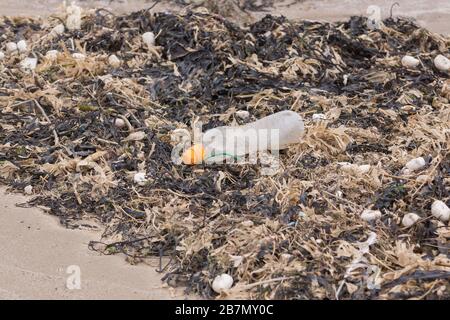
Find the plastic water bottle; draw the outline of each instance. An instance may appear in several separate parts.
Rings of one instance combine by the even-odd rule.
[[[182,158],[184,164],[197,164],[204,161],[209,162],[220,162],[226,159],[233,158],[235,159],[248,154],[254,154],[258,152],[269,150],[273,151],[285,149],[291,144],[298,143],[304,131],[304,124],[300,115],[292,111],[282,111],[242,126],[226,126],[218,127],[207,131],[202,135],[201,144],[197,144],[185,151]]]

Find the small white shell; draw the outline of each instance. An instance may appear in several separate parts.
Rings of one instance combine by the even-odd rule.
[[[60,35],[64,33],[65,29],[65,28],[63,24],[59,24],[57,25],[51,30],[51,34],[58,35]]]
[[[27,44],[25,40],[19,40],[21,41],[17,42],[17,48],[19,52],[23,53],[27,51],[28,50],[27,48]]]
[[[444,222],[450,220],[450,209],[444,202],[439,200],[435,200],[432,205],[431,208],[431,212],[433,216],[439,219]]]
[[[37,58],[25,58],[25,59],[21,61],[20,65],[21,69],[26,70],[33,70],[36,68],[37,64]]]
[[[250,114],[248,111],[244,110],[240,110],[236,111],[235,115],[239,118],[243,120],[245,120],[249,118]]]
[[[82,61],[85,60],[86,56],[84,54],[80,53],[73,53],[72,56],[74,59]]]
[[[116,68],[120,66],[121,62],[119,58],[115,55],[114,54],[108,57],[108,62],[112,67]]]
[[[424,158],[423,157],[420,157],[413,159],[406,163],[405,168],[409,170],[409,172],[411,172],[419,170],[426,166],[426,162]]]
[[[414,213],[409,213],[405,215],[402,220],[402,224],[403,226],[408,228],[415,224],[420,218],[420,216]]]
[[[124,120],[120,118],[116,118],[114,123],[116,127],[121,128],[123,128],[125,125],[126,124]]]
[[[153,32],[147,32],[142,35],[142,39],[145,44],[150,47],[153,47],[155,44],[155,36]]]
[[[376,220],[380,218],[381,218],[381,212],[378,210],[373,210],[367,209],[362,212],[360,218],[368,222]]]
[[[418,66],[420,62],[419,60],[411,56],[407,55],[406,55],[402,58],[401,62],[404,67],[410,68],[414,68]]]
[[[55,61],[56,60],[58,55],[58,51],[56,50],[49,50],[46,54],[45,56],[48,60],[53,61]]]
[[[434,60],[434,64],[437,69],[441,71],[450,71],[450,60],[444,56],[442,55],[437,55]]]
[[[326,118],[325,114],[314,114],[312,115],[312,119],[314,122],[323,121],[321,120],[326,120]]]
[[[30,195],[33,193],[33,187],[31,185],[27,185],[24,189],[25,194]]]
[[[17,51],[18,47],[17,49],[17,44],[13,42],[8,42],[6,45],[6,51],[7,53],[11,53]]]
[[[139,185],[141,186],[144,185],[147,181],[146,177],[146,173],[142,172],[141,172],[134,174],[134,182]]]
[[[230,275],[226,274],[222,274],[220,275],[215,277],[212,284],[212,288],[215,292],[220,294],[222,292],[225,290],[229,290],[232,287],[233,283],[233,279]]]
[[[5,55],[1,50],[0,52],[0,60],[3,60],[5,56]]]

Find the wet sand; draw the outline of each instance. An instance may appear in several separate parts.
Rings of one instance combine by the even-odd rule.
[[[157,260],[153,266],[143,265],[129,265],[122,256],[104,256],[88,250],[88,241],[100,239],[100,232],[84,230],[72,230],[66,229],[59,225],[57,219],[36,208],[20,208],[15,204],[25,202],[27,198],[19,195],[5,194],[5,188],[0,187],[0,299],[164,299],[185,298],[181,290],[175,290],[162,287],[161,275],[155,271],[157,267]],[[81,289],[73,289],[78,282],[69,281],[69,286],[72,290],[67,287],[67,278],[75,279],[79,268]]]

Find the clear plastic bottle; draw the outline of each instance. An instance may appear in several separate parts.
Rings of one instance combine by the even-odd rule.
[[[219,162],[225,159],[242,157],[242,156],[268,150],[272,151],[285,149],[291,144],[298,143],[304,131],[304,124],[302,118],[298,113],[291,111],[282,111],[245,125],[233,127],[229,126],[218,127],[207,131],[203,134],[201,145],[195,145],[186,151],[183,155],[183,162],[186,164],[196,164],[204,161],[209,162]]]

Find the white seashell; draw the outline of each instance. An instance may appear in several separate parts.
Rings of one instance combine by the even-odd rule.
[[[115,55],[111,55],[110,57],[109,55],[108,62],[112,67],[116,68],[120,66],[121,62],[119,58]]]
[[[404,169],[408,169],[410,173],[421,169],[426,166],[426,162],[424,158],[423,157],[419,157],[411,160],[408,162],[406,164]]]
[[[63,24],[59,24],[57,25],[51,30],[51,34],[56,35],[60,35],[64,33],[65,32],[65,28]]]
[[[3,60],[5,56],[5,55],[1,50],[0,52],[0,60]]]
[[[312,119],[314,122],[323,121],[321,120],[326,120],[326,118],[325,114],[314,114],[312,115]]]
[[[145,44],[150,47],[153,47],[155,44],[155,36],[153,32],[147,32],[142,35],[142,39]]]
[[[23,53],[27,51],[27,44],[25,40],[19,40],[21,41],[17,42],[17,48],[19,52]]]
[[[21,61],[20,66],[23,70],[33,70],[36,68],[37,64],[37,58],[25,58],[25,59]]]
[[[405,215],[402,220],[402,224],[403,226],[408,228],[415,224],[420,218],[420,216],[414,213],[409,213]]]
[[[72,56],[74,59],[82,61],[85,60],[86,56],[84,54],[80,53],[73,53]]]
[[[450,71],[450,60],[444,56],[442,55],[437,55],[434,60],[434,64],[437,69],[441,71]]]
[[[58,51],[56,50],[50,50],[46,53],[45,57],[49,60],[52,61],[56,60],[58,55]]]
[[[212,288],[215,292],[220,294],[221,293],[225,290],[229,290],[232,287],[233,283],[233,279],[230,275],[226,274],[222,274],[214,278],[212,285]]]
[[[407,55],[406,55],[402,58],[401,62],[404,67],[410,68],[414,68],[418,66],[420,62],[421,61],[411,56]]]
[[[16,43],[12,42],[8,42],[6,45],[6,51],[7,53],[11,53],[16,51],[18,50],[17,45]]]
[[[134,174],[134,182],[139,185],[142,186],[143,184],[144,186],[147,181],[146,177],[146,173],[141,172]]]
[[[243,120],[245,120],[249,118],[250,114],[248,111],[244,110],[240,110],[236,111],[235,115],[239,118]]]
[[[33,187],[30,185],[29,185],[25,187],[24,190],[25,194],[30,195],[33,193]]]
[[[114,123],[116,127],[121,128],[123,128],[125,125],[126,124],[124,120],[120,118],[116,118]]]
[[[439,200],[435,200],[432,205],[431,208],[431,212],[433,216],[439,219],[444,222],[450,220],[450,209],[444,202]]]
[[[360,217],[364,220],[368,222],[376,220],[380,218],[381,218],[381,212],[378,210],[373,210],[367,209],[362,212]]]

